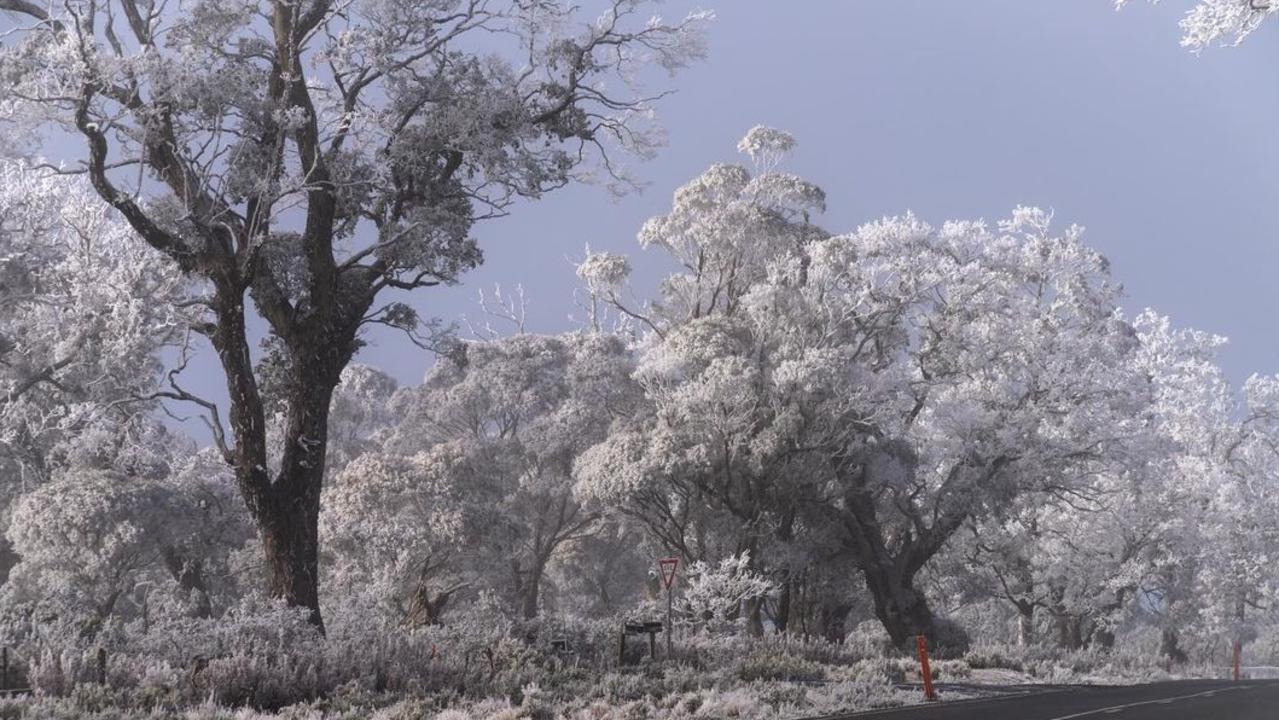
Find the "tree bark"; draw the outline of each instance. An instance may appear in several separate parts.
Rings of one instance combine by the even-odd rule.
[[[295,607],[306,608],[310,622],[323,632],[324,628],[319,606],[318,522],[326,453],[330,402],[341,373],[353,354],[359,315],[368,303],[361,297],[346,307],[313,308],[309,315],[278,330],[288,350],[288,366],[284,387],[278,389],[284,409],[283,439],[278,470],[274,477],[269,474],[263,399],[249,355],[242,308],[242,297],[218,306],[218,329],[212,338],[227,378],[230,399],[230,420],[236,443],[229,460],[235,469],[240,492],[257,527],[264,555],[268,593]]]
[[[311,622],[323,632],[324,627],[319,607],[319,550],[318,523],[326,457],[329,410],[333,392],[352,353],[354,328],[349,335],[329,344],[319,337],[290,347],[293,365],[285,398],[286,413],[284,439],[279,473],[264,493],[259,490],[254,515],[257,521],[266,563],[268,589],[272,596],[283,599],[290,605],[305,608]]]
[[[918,635],[924,635],[933,640],[936,636],[936,621],[924,595],[913,586],[913,577],[904,577],[880,568],[864,570],[868,590],[871,594],[876,615],[895,647],[905,647]]]
[[[1035,632],[1034,621],[1035,605],[1030,603],[1017,603],[1018,614],[1017,643],[1019,647],[1026,647],[1033,644]]]
[[[949,626],[948,638],[939,637],[939,625],[924,596],[914,585],[917,574],[938,553],[969,517],[968,503],[948,498],[943,491],[931,512],[915,509],[909,527],[896,530],[886,527],[878,515],[876,498],[871,488],[891,487],[892,482],[875,476],[878,467],[912,476],[917,461],[910,449],[890,444],[878,452],[880,456],[840,456],[835,461],[835,473],[846,482],[843,503],[838,516],[845,530],[843,541],[857,567],[861,570],[874,603],[876,615],[895,645],[901,647],[915,635],[924,634],[950,652],[967,650],[967,638],[957,627]],[[987,480],[998,474],[1009,460],[1000,457],[981,467],[955,464],[942,485],[949,487],[965,473],[980,472]],[[912,506],[902,504],[897,509],[910,514]]]
[[[764,598],[751,598],[745,602],[745,612],[747,623],[747,630],[750,637],[762,637],[764,632],[762,614],[764,602]]]
[[[1181,664],[1187,662],[1189,658],[1185,651],[1180,647],[1179,636],[1175,628],[1169,627],[1165,627],[1161,631],[1160,654],[1173,664]]]
[[[822,602],[819,608],[817,622],[819,632],[823,638],[830,642],[837,643],[843,643],[848,632],[846,620],[852,609],[852,605],[847,603],[840,603]]]
[[[182,590],[192,596],[195,602],[195,616],[199,618],[208,618],[212,616],[212,609],[201,563],[187,558],[176,548],[171,546],[166,546],[162,551],[163,560],[167,569]]]
[[[527,586],[525,587],[522,599],[522,614],[525,620],[532,620],[536,618],[538,614],[540,587],[540,582],[538,578],[531,578]]]
[[[260,536],[266,564],[268,590],[273,597],[284,599],[289,605],[307,609],[310,622],[323,631],[323,623],[319,608],[318,581],[318,502],[314,510],[304,497],[260,516]]]
[[[789,577],[783,581],[780,588],[776,611],[773,618],[774,627],[778,634],[786,634],[788,630],[791,613],[793,590],[793,582]]]
[[[1057,643],[1060,648],[1068,650],[1077,650],[1082,649],[1084,645],[1083,637],[1082,618],[1068,613],[1062,612],[1056,615],[1055,621],[1057,632]]]

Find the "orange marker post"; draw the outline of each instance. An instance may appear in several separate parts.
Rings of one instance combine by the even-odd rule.
[[[923,681],[924,692],[926,700],[930,701],[934,701],[938,699],[933,686],[931,673],[927,651],[925,635],[917,635],[917,645]]]
[[[1237,682],[1241,679],[1241,643],[1239,640],[1235,640],[1233,644],[1233,680]]]

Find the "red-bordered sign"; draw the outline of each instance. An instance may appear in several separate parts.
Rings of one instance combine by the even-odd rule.
[[[680,562],[678,557],[668,557],[657,560],[663,584],[665,589],[670,589],[674,579]]]

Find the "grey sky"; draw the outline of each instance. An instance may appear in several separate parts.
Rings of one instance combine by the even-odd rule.
[[[1273,314],[1279,306],[1279,201],[1279,88],[1274,71],[1279,64],[1276,27],[1264,28],[1240,48],[1213,49],[1198,58],[1179,47],[1177,21],[1190,0],[1133,5],[1116,13],[1110,0],[802,0],[704,0],[719,16],[711,31],[711,59],[673,80],[679,92],[659,107],[671,142],[658,158],[635,169],[651,185],[646,192],[613,203],[602,188],[568,188],[476,230],[489,261],[460,287],[419,291],[412,302],[425,314],[451,319],[474,313],[478,288],[523,283],[529,296],[530,331],[568,329],[575,278],[568,257],[581,255],[583,246],[632,253],[641,283],[653,284],[663,264],[640,251],[633,238],[643,220],[668,208],[671,191],[713,162],[735,159],[734,144],[752,124],[769,124],[794,133],[800,145],[789,167],[826,188],[830,208],[822,223],[835,232],[908,208],[932,223],[951,218],[1001,218],[1018,203],[1055,208],[1059,222],[1086,225],[1088,241],[1109,256],[1135,310],[1152,305],[1178,322],[1231,337],[1223,362],[1232,379],[1279,371],[1279,339]],[[419,381],[431,359],[391,333],[377,333],[359,360],[391,371],[403,384]],[[679,0],[662,6],[665,15],[681,15],[696,4]],[[221,383],[208,363],[209,387]]]

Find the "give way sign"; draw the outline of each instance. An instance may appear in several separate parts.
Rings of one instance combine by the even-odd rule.
[[[657,560],[664,588],[670,590],[679,565],[679,557],[668,557]]]

